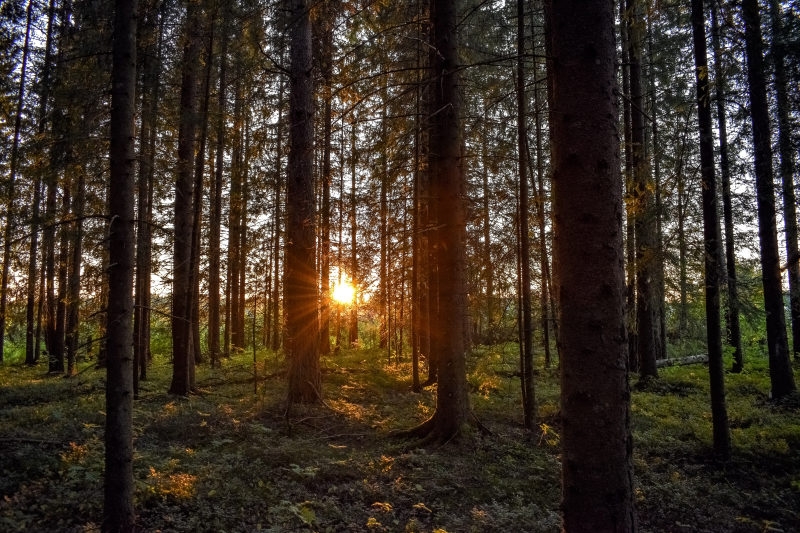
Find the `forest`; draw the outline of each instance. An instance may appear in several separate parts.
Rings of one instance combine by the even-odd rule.
[[[118,0],[2,0],[0,12],[0,531],[165,531],[634,532],[800,532],[800,256],[796,191],[800,170],[800,2],[796,0]]]

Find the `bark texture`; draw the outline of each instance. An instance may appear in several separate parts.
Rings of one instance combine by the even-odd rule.
[[[619,173],[615,68],[614,20],[613,3],[605,1],[552,0],[546,4],[552,37],[552,80],[551,115],[553,164],[554,254],[554,287],[558,304],[561,365],[562,460],[562,494],[563,530],[568,532],[633,531],[637,528],[633,500],[633,480],[625,319],[625,280],[623,267],[621,178]]]

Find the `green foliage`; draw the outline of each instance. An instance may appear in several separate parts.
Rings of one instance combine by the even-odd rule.
[[[221,369],[198,366],[198,393],[185,399],[165,395],[171,370],[163,353],[157,353],[134,410],[136,506],[142,530],[207,531],[503,531],[559,531],[560,428],[557,369],[545,370],[537,359],[536,390],[541,428],[534,436],[522,430],[516,344],[476,348],[467,361],[473,411],[493,433],[492,437],[470,432],[463,440],[440,449],[407,449],[408,443],[389,438],[389,432],[415,425],[432,414],[436,395],[430,387],[420,394],[410,393],[410,364],[387,364],[384,350],[346,350],[323,361],[326,405],[314,407],[295,405],[286,420],[281,362],[271,353],[258,353],[260,382],[258,394],[253,394],[251,354],[225,359]],[[663,369],[660,379],[633,393],[634,456],[640,519],[643,530],[760,531],[769,524],[789,532],[800,524],[800,418],[796,399],[775,405],[767,400],[769,381],[765,359],[749,361],[743,373],[726,378],[735,458],[723,466],[712,461],[707,371],[702,365]],[[33,368],[11,365],[0,367],[0,530],[29,530],[92,531],[100,523],[102,498],[104,380],[102,371],[90,369],[73,378],[46,377],[43,364]]]

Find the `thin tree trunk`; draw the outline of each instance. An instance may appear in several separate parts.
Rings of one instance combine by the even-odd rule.
[[[626,324],[628,343],[628,370],[634,372],[639,370],[639,363],[637,350],[636,301],[636,247],[635,228],[636,210],[633,203],[636,194],[633,178],[633,170],[631,120],[630,56],[630,45],[625,0],[619,0],[620,18],[621,52],[622,96],[624,148],[625,155],[623,180],[626,199],[626,237],[625,241],[626,259]]]
[[[634,229],[636,245],[636,279],[637,347],[640,377],[656,377],[658,373],[655,363],[658,349],[657,334],[658,320],[656,306],[656,286],[657,278],[655,269],[656,239],[656,222],[652,196],[653,186],[648,157],[645,153],[645,128],[641,72],[643,15],[640,0],[628,0],[627,9],[629,40],[630,85],[631,89],[631,148],[635,190],[635,216]]]
[[[759,238],[761,254],[762,280],[764,295],[772,398],[778,398],[788,395],[796,389],[793,373],[790,361],[787,341],[777,238],[772,162],[772,152],[767,97],[762,52],[763,45],[757,0],[742,0],[742,13],[745,24],[745,45],[750,102],[755,168],[756,194],[759,226]]]
[[[536,406],[533,381],[533,358],[532,337],[533,333],[531,312],[530,289],[531,278],[530,263],[529,210],[529,196],[527,162],[527,128],[526,124],[527,108],[525,89],[524,60],[525,51],[524,0],[517,0],[517,48],[516,71],[517,107],[517,141],[519,196],[519,222],[521,270],[522,336],[523,346],[522,357],[524,426],[531,431],[535,427],[536,415]]]
[[[78,174],[75,190],[75,199],[72,210],[74,221],[72,231],[71,256],[68,286],[66,329],[67,376],[75,375],[76,356],[79,344],[80,289],[81,279],[81,266],[83,231],[82,219],[84,214],[85,194],[85,170],[81,168]]]
[[[725,396],[722,346],[720,322],[720,309],[719,270],[718,260],[721,256],[719,238],[718,201],[714,162],[712,123],[710,101],[711,97],[709,83],[703,0],[691,0],[691,20],[693,36],[701,161],[701,190],[704,231],[705,302],[708,358],[709,368],[714,451],[719,457],[726,459],[730,456],[731,444]]]
[[[208,343],[209,355],[212,367],[218,363],[220,355],[220,232],[222,217],[222,195],[224,168],[225,138],[225,118],[227,110],[227,74],[229,30],[228,26],[229,10],[223,7],[221,34],[220,38],[218,94],[217,116],[215,124],[216,136],[216,158],[215,171],[211,188],[211,213],[209,227],[209,294]]]
[[[187,4],[185,27],[185,41],[183,50],[178,143],[178,156],[174,208],[173,292],[172,311],[173,367],[172,381],[169,390],[171,394],[186,395],[191,391],[194,359],[191,347],[190,323],[191,317],[191,274],[193,173],[195,130],[197,68],[199,64],[200,46],[199,31],[200,25],[198,5],[190,0]]]
[[[333,26],[335,22],[335,15],[331,7],[331,2],[324,2],[323,10],[324,14],[320,21],[322,36],[320,55],[323,101],[322,191],[320,268],[321,272],[320,329],[320,353],[326,355],[330,353],[330,262],[331,247],[330,234],[331,230],[330,225],[331,145],[332,115],[332,82]]]
[[[41,193],[42,181],[38,173],[34,181],[33,201],[31,221],[31,237],[28,269],[26,315],[26,364],[33,365],[38,361],[40,347],[39,342],[40,336],[42,297],[43,292],[40,288],[39,309],[38,316],[35,321],[34,312],[36,293],[37,261],[39,250],[39,234]],[[38,124],[37,131],[41,138],[46,130],[47,118],[47,106],[50,89],[50,73],[52,66],[52,33],[55,8],[55,0],[50,0],[48,8],[48,17],[44,59],[40,84]]]
[[[789,283],[790,313],[792,337],[792,350],[795,361],[800,361],[800,251],[798,251],[798,235],[796,201],[794,180],[795,171],[792,136],[792,123],[789,116],[790,108],[785,60],[787,35],[784,29],[782,8],[777,0],[769,0],[773,38],[772,51],[778,131],[778,146],[784,213],[784,219],[787,255],[787,267]]]
[[[722,56],[716,10],[716,5],[713,1],[711,5],[712,27],[712,39],[714,55],[716,98],[718,127],[720,144],[719,148],[725,235],[725,246],[728,296],[727,301],[727,309],[728,343],[734,347],[732,372],[737,373],[743,369],[743,353],[741,339],[739,311],[733,215],[730,181],[730,166],[727,137],[727,126],[725,106],[726,83],[722,61]]]
[[[349,343],[351,347],[355,347],[358,343],[359,336],[358,331],[358,283],[357,232],[357,210],[356,169],[356,147],[357,131],[355,119],[351,124],[351,141],[350,146],[351,162],[350,219],[351,230],[350,261],[351,280],[355,291],[354,300],[351,308],[349,328]]]
[[[134,127],[136,72],[136,42],[137,0],[117,0],[114,27],[110,134],[109,247],[109,299],[107,311],[107,352],[104,507],[102,528],[104,532],[133,532],[135,523],[134,505],[132,408],[133,354],[133,340],[132,321],[133,316],[134,232]]]
[[[240,272],[241,219],[242,199],[241,189],[242,177],[242,106],[241,68],[238,64],[234,74],[235,81],[234,90],[234,120],[233,147],[231,161],[229,204],[227,285],[226,298],[226,335],[230,340],[226,339],[226,355],[231,351],[236,351],[242,347],[242,339],[238,338],[239,329],[238,324],[240,302],[239,298]]]
[[[8,280],[11,257],[11,243],[15,221],[14,212],[15,185],[19,154],[19,143],[22,114],[24,103],[26,77],[32,9],[32,0],[28,4],[26,11],[26,29],[24,42],[16,111],[14,122],[14,135],[12,143],[10,162],[10,172],[7,187],[2,273],[0,275],[0,364],[4,359],[4,348],[7,300]]]
[[[203,359],[200,339],[199,301],[200,293],[200,265],[203,198],[203,179],[208,131],[211,76],[213,63],[214,17],[211,15],[208,27],[208,41],[206,49],[205,62],[206,68],[202,84],[203,91],[201,113],[200,136],[195,160],[194,179],[192,232],[190,285],[192,293],[191,306],[191,329],[193,352],[196,363],[202,363]]]
[[[282,185],[283,125],[284,91],[284,83],[282,78],[279,83],[278,118],[276,129],[276,155],[274,209],[275,232],[274,249],[274,256],[275,260],[273,278],[274,285],[272,349],[275,353],[280,349],[281,343],[280,296],[280,279],[281,224],[283,216],[281,211]]]
[[[59,231],[60,236],[57,280],[58,284],[53,354],[56,359],[57,372],[64,372],[66,351],[65,347],[66,325],[66,317],[67,283],[70,257],[69,253],[70,235],[69,227],[65,224],[60,226]],[[71,211],[72,193],[70,184],[65,182],[63,187],[62,208],[62,220],[68,219]],[[67,157],[71,161],[71,153]]]

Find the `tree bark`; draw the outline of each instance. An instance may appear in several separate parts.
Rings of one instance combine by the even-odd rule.
[[[39,343],[40,337],[36,331],[40,331],[40,312],[39,318],[35,320],[37,263],[39,248],[39,233],[41,194],[42,182],[41,177],[37,174],[34,183],[31,223],[31,237],[28,270],[26,311],[26,364],[33,365],[38,361],[40,347]],[[55,9],[55,0],[50,0],[48,7],[48,14],[44,56],[40,84],[37,134],[42,137],[46,130],[47,120],[47,107],[50,90],[50,74],[52,66],[52,34]],[[42,300],[40,296],[38,309],[42,308]]]
[[[192,232],[193,165],[194,159],[197,67],[199,63],[200,42],[198,33],[200,25],[198,4],[193,0],[187,0],[183,50],[178,147],[177,175],[175,189],[174,215],[173,283],[172,320],[173,360],[173,373],[169,393],[187,396],[193,387],[192,379],[194,359],[191,347],[190,323],[191,319],[191,264]]]
[[[536,406],[533,379],[533,356],[532,337],[533,333],[531,312],[530,289],[531,278],[529,224],[529,196],[527,160],[527,128],[526,124],[527,106],[525,87],[524,59],[525,49],[524,0],[517,0],[517,48],[516,71],[517,109],[517,139],[519,202],[520,265],[521,275],[520,284],[522,309],[521,336],[523,345],[522,356],[522,389],[524,424],[527,429],[531,430],[535,427],[536,417]]]
[[[81,168],[78,173],[75,189],[75,200],[72,207],[72,215],[75,220],[72,224],[71,258],[69,264],[69,272],[67,304],[66,333],[67,375],[74,375],[76,371],[75,366],[79,340],[80,297],[83,226],[82,220],[84,215],[85,193],[85,169]]]
[[[350,261],[351,280],[355,290],[354,300],[351,308],[349,324],[349,343],[351,347],[355,347],[358,343],[359,336],[358,329],[358,274],[357,237],[357,208],[356,169],[356,149],[357,129],[355,119],[351,124],[351,158],[350,163],[351,179],[350,202],[350,213],[351,237],[350,250],[351,254]]]
[[[547,5],[552,31],[552,98],[550,104],[553,155],[554,287],[558,300],[560,330],[558,340],[561,345],[562,491],[563,530],[568,532],[633,531],[637,528],[633,497],[632,445],[627,374],[627,347],[625,331],[625,276],[623,266],[621,180],[619,176],[613,3],[603,1],[581,2],[569,0],[549,1]]]
[[[209,295],[208,342],[209,356],[213,367],[218,362],[221,354],[220,347],[220,233],[222,218],[222,195],[224,171],[224,162],[226,130],[225,121],[227,110],[227,78],[229,27],[229,10],[223,6],[221,35],[220,39],[218,93],[217,115],[215,124],[216,144],[216,156],[215,171],[211,188],[211,210],[209,228]]]
[[[274,207],[275,229],[274,254],[275,261],[274,266],[273,280],[274,284],[273,315],[272,350],[276,353],[281,347],[282,330],[280,318],[280,298],[281,278],[280,274],[281,254],[281,223],[284,217],[281,210],[282,188],[283,134],[284,86],[283,78],[279,81],[278,118],[276,129],[276,155]]]
[[[287,193],[288,222],[286,244],[286,269],[284,286],[287,333],[287,349],[289,362],[288,383],[288,403],[315,403],[321,401],[321,374],[319,364],[318,338],[319,332],[317,275],[315,265],[315,201],[313,183],[313,97],[311,29],[307,0],[291,0],[290,5],[290,110],[289,114],[290,136]]]
[[[787,36],[784,29],[782,8],[777,0],[769,0],[771,24],[773,37],[772,52],[778,131],[778,148],[780,163],[779,169],[782,187],[789,286],[790,310],[792,341],[792,352],[796,361],[800,361],[800,253],[798,249],[798,235],[796,201],[794,179],[795,171],[792,136],[792,124],[790,118],[790,104],[788,96],[787,77],[785,61]]]
[[[642,29],[643,19],[641,0],[628,0],[626,13],[629,33],[629,61],[631,96],[631,144],[633,179],[635,186],[635,215],[634,220],[636,271],[637,355],[640,377],[658,377],[656,363],[659,341],[657,333],[658,324],[656,294],[657,275],[656,270],[656,226],[655,211],[653,207],[653,186],[648,156],[645,152],[645,130],[644,103],[641,77],[642,39]]]
[[[737,373],[743,370],[743,355],[739,315],[739,305],[737,281],[733,213],[731,198],[730,175],[730,166],[727,137],[727,126],[725,105],[726,83],[722,61],[722,55],[716,9],[716,5],[713,1],[711,5],[712,27],[712,38],[714,58],[717,115],[720,147],[719,145],[725,237],[725,247],[727,282],[727,314],[726,319],[729,344],[734,348],[732,372]]]
[[[712,122],[710,102],[711,98],[709,83],[703,0],[691,0],[691,21],[692,27],[700,145],[701,169],[701,189],[704,230],[705,306],[711,401],[714,453],[724,459],[728,459],[731,451],[730,433],[725,396],[722,346],[720,320],[720,308],[719,269],[718,260],[721,256],[721,248],[719,240],[718,200],[714,161]]]
[[[765,76],[762,52],[763,47],[758,4],[756,0],[742,0],[742,13],[745,24],[745,46],[751,113],[759,234],[763,285],[772,397],[777,399],[793,392],[796,388],[788,351],[778,248],[772,163],[772,152]]]
[[[437,362],[438,386],[435,412],[433,416],[430,437],[437,441],[446,442],[459,435],[470,414],[470,407],[466,378],[463,326],[467,310],[465,276],[465,183],[462,155],[461,108],[459,92],[457,21],[457,0],[431,0],[430,8],[432,63],[433,81],[431,99],[431,124],[429,142],[429,154],[432,200],[438,213],[437,226],[433,233],[437,271],[447,275],[439,275],[436,283],[438,306],[435,325],[437,342]]]
[[[133,474],[132,391],[133,371],[133,341],[132,320],[133,316],[134,232],[134,127],[135,105],[137,0],[117,0],[114,24],[110,136],[109,245],[109,299],[107,313],[107,350],[104,517],[102,526],[103,532],[129,532],[134,530],[135,517],[133,504],[134,486]]]

